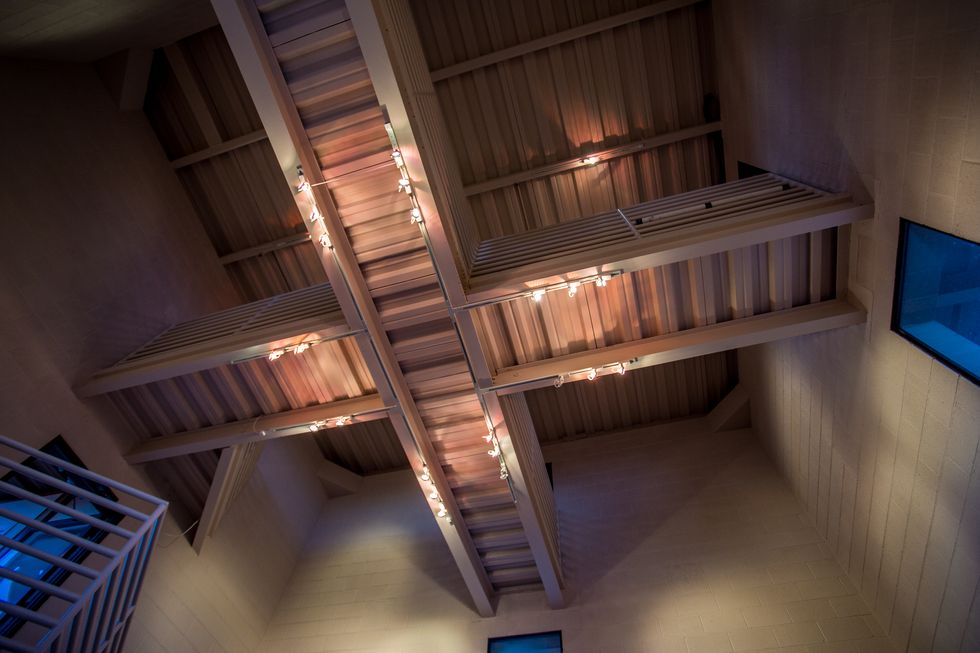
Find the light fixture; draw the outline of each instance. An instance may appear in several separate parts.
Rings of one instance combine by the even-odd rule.
[[[597,164],[601,159],[595,155],[591,155],[581,160],[583,161],[581,162],[586,165],[593,166]]]
[[[555,379],[554,386],[556,388],[560,388],[564,384],[565,378],[564,380],[564,375],[560,374],[559,374],[557,378]]]
[[[351,416],[342,416],[335,419],[335,427],[342,427],[351,422]]]
[[[309,219],[312,224],[323,219],[323,217],[318,208],[314,203]]]
[[[318,420],[310,424],[308,428],[312,432],[317,432],[326,426],[326,420]]]
[[[625,375],[629,363],[628,361],[626,362],[622,362],[618,363],[618,373],[621,375]]]
[[[293,354],[301,354],[311,348],[310,342],[300,342],[293,350]]]
[[[422,214],[419,208],[416,207],[411,210],[411,222],[414,224],[418,224],[422,222]]]
[[[580,284],[579,282],[570,282],[568,285],[568,295],[570,298],[574,298],[578,291]]]
[[[403,158],[399,150],[396,149],[392,151],[391,156],[395,163],[396,167],[401,168],[404,164]]]
[[[437,512],[437,516],[441,518],[446,517],[448,513],[448,512],[444,503],[440,501],[439,506],[439,511]]]
[[[597,376],[597,370],[594,368],[590,368],[588,373],[587,378],[590,381],[594,381]]]
[[[321,246],[328,249],[332,248],[332,244],[328,234],[325,233],[320,235],[318,241]]]
[[[429,470],[427,466],[423,465],[423,470],[419,478],[423,481],[429,481],[431,477],[430,478]]]
[[[540,302],[546,293],[546,289],[537,289],[532,292],[532,296],[535,302]]]
[[[611,277],[607,275],[599,275],[595,280],[595,285],[598,287],[606,287],[608,282]]]
[[[493,458],[495,458],[499,457],[501,453],[500,449],[499,444],[495,443],[495,445],[493,449],[488,451],[488,455]]]
[[[311,191],[311,185],[301,174],[300,180],[297,186],[297,192],[300,193],[304,192]]]
[[[410,179],[404,177],[399,179],[399,186],[398,190],[405,193],[411,196],[412,192],[411,182]]]
[[[268,354],[268,360],[273,361],[277,360],[282,357],[285,353],[285,349],[276,349]]]
[[[429,493],[429,498],[434,501],[438,501],[439,497],[438,491],[434,489]]]

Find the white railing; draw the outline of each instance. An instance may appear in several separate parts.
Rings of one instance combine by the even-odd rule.
[[[96,653],[121,651],[138,598],[151,550],[161,527],[167,505],[164,501],[0,435],[0,494],[29,502],[102,532],[98,542],[68,532],[49,522],[39,521],[0,504],[0,518],[14,522],[24,528],[8,528],[6,534],[0,534],[0,551],[7,553],[14,551],[61,570],[59,582],[54,584],[0,565],[0,579],[29,588],[39,599],[28,605],[15,605],[0,597],[0,611],[20,624],[9,637],[0,636],[0,650],[16,653]],[[49,534],[71,546],[59,555],[33,546],[30,538],[6,536],[13,531]],[[117,524],[76,509],[79,501],[94,505],[119,517]],[[39,495],[24,487],[33,484],[71,497],[67,504]],[[108,488],[116,495],[114,499],[77,486],[78,481]],[[36,468],[57,467],[58,476]],[[16,461],[31,458],[39,464],[31,466]],[[75,483],[65,482],[69,476]]]

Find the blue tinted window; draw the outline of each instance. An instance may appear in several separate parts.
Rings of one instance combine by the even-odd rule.
[[[895,302],[893,310],[893,329],[975,382],[980,382],[980,245],[918,224],[902,220]]]
[[[560,631],[496,638],[489,639],[488,653],[562,653],[561,635]]]

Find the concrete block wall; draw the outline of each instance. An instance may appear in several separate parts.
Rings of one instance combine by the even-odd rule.
[[[716,2],[726,147],[730,171],[738,159],[833,190],[846,190],[876,203],[876,217],[851,231],[848,292],[869,308],[868,325],[748,349],[739,354],[740,377],[751,393],[753,425],[806,509],[806,514],[899,651],[980,651],[980,530],[980,480],[975,462],[980,428],[980,390],[889,330],[900,216],[980,242],[980,4],[972,0],[899,0],[892,2]]]
[[[60,433],[90,469],[154,493],[140,469],[127,465],[120,454],[135,444],[135,437],[105,397],[79,401],[71,387],[97,369],[114,362],[175,321],[235,304],[235,294],[142,112],[119,113],[91,66],[0,60],[0,86],[6,94],[0,108],[0,307],[0,433],[39,447]],[[197,557],[169,518],[150,566],[128,642],[128,650],[141,653],[165,651],[177,653],[254,650],[322,501],[322,492],[309,465],[320,456],[312,442],[269,445],[252,480],[204,555]]]
[[[561,629],[567,653],[660,652],[706,653],[770,649],[797,653],[890,651],[875,620],[784,482],[749,430],[709,434],[701,419],[614,435],[610,434],[545,449],[552,462],[569,599],[567,609],[549,610],[542,592],[502,595],[495,618],[482,619],[471,610],[464,586],[425,503],[407,471],[368,477],[356,494],[328,501],[266,633],[262,653],[364,652],[451,653],[485,651],[487,637]]]

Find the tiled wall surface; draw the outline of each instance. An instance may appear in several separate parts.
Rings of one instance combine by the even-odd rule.
[[[119,114],[91,66],[0,62],[0,85],[6,97],[0,105],[0,231],[0,432],[38,447],[60,433],[92,470],[153,492],[138,468],[127,465],[119,454],[134,445],[134,437],[104,397],[79,401],[71,386],[100,367],[114,362],[174,321],[230,305],[235,296],[142,112]],[[256,646],[323,496],[305,461],[315,460],[315,451],[270,445],[244,495],[202,557],[196,556],[172,520],[167,520],[129,637],[128,650],[140,653],[159,652],[250,651]]]
[[[889,331],[899,216],[980,241],[980,3],[971,0],[886,2],[743,2],[715,3],[722,67],[726,152],[732,161],[739,159],[831,189],[849,190],[876,203],[875,221],[856,226],[850,241],[850,292],[869,305],[869,325],[757,347],[740,353],[741,380],[751,389],[753,424],[806,508],[808,517],[900,651],[980,651],[980,530],[980,476],[975,465],[980,426],[980,390]]]
[[[329,500],[266,633],[262,653],[306,653],[332,651],[451,653],[484,651],[487,637],[561,628],[567,653],[726,652],[770,649],[800,653],[889,651],[876,623],[773,466],[749,430],[707,434],[701,420],[616,435],[608,435],[557,446],[545,451],[553,466],[570,606],[561,610],[548,609],[542,592],[504,595],[495,618],[482,619],[469,609],[466,591],[447,549],[411,476],[402,472],[367,478],[356,495]]]

